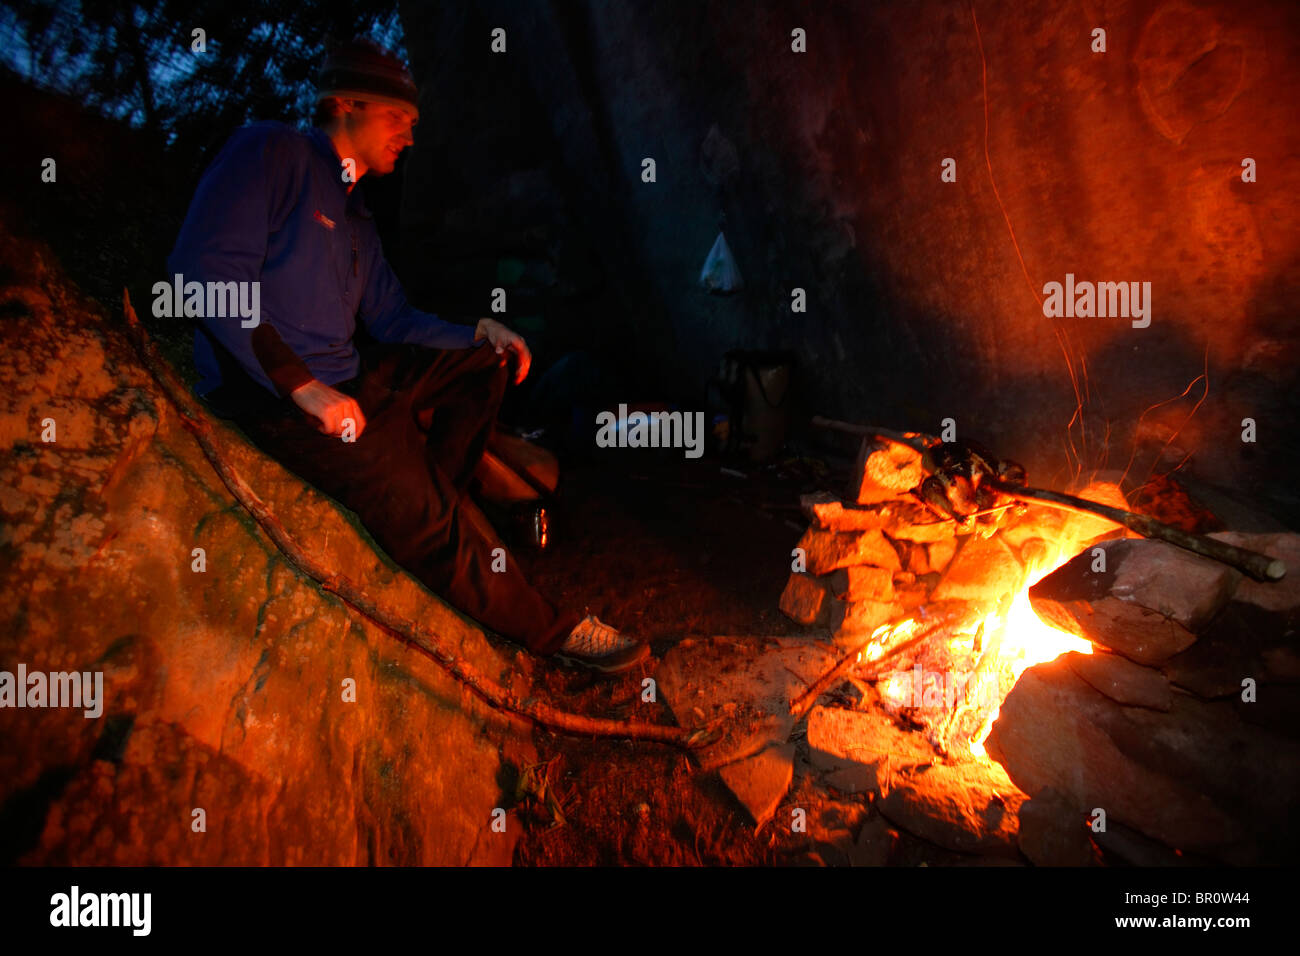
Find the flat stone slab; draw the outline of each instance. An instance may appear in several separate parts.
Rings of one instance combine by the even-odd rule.
[[[1121,600],[1157,611],[1193,633],[1198,633],[1226,602],[1241,579],[1240,573],[1222,563],[1205,558],[1163,541],[1139,540],[1121,540],[1104,544],[1110,569],[1114,576],[1109,595]]]
[[[937,759],[933,749],[917,734],[901,730],[889,715],[875,708],[861,711],[818,706],[808,714],[807,737],[812,764],[824,773],[823,778],[829,785],[850,793],[874,791],[879,792],[892,773],[901,768],[930,763]]]
[[[664,657],[658,669],[659,690],[680,725],[691,730],[720,719],[727,736],[700,758],[703,765],[720,767],[758,757],[756,762],[723,775],[723,780],[757,820],[783,776],[788,787],[793,750],[784,749],[796,722],[788,709],[791,701],[834,665],[839,651],[823,637],[759,638],[716,636],[682,641]]]
[[[793,778],[794,743],[770,745],[754,756],[723,766],[720,770],[721,779],[748,811],[754,823],[760,826],[770,819],[788,790]]]
[[[1167,678],[1161,671],[1137,664],[1121,656],[1098,650],[1090,655],[1072,651],[1065,656],[1072,670],[1094,688],[1118,703],[1168,712],[1172,703],[1172,691]]]
[[[1013,857],[1018,857],[1019,812],[1026,798],[997,763],[971,760],[952,764],[921,765],[894,776],[887,782],[877,803],[881,813],[893,823],[937,845],[960,852]]]
[[[806,554],[808,572],[817,575],[828,574],[837,569],[857,565],[873,565],[895,571],[902,569],[897,552],[881,531],[842,532],[824,531],[811,526],[797,544]]]
[[[1038,615],[1051,624],[1116,651],[1140,664],[1156,665],[1187,649],[1226,603],[1242,575],[1227,567],[1160,541],[1122,539],[1102,543],[1097,548],[1084,551],[1035,584],[1029,591],[1031,604]],[[1104,569],[1093,550],[1104,551]]]

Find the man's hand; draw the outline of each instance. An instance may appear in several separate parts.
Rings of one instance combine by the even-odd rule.
[[[313,380],[292,391],[289,396],[304,411],[319,421],[318,430],[323,434],[334,437],[341,437],[345,419],[351,418],[355,425],[355,437],[359,438],[364,430],[366,423],[359,404],[356,400],[317,380]]]
[[[527,376],[531,363],[531,354],[522,336],[511,330],[501,323],[491,318],[481,318],[476,326],[475,341],[486,338],[497,354],[502,355],[508,350],[513,351],[519,363],[513,384],[519,385]]]

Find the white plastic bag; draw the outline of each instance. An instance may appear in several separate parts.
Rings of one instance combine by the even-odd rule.
[[[700,275],[700,283],[708,292],[720,294],[736,292],[743,288],[743,282],[739,271],[723,233],[720,232],[706,259]]]

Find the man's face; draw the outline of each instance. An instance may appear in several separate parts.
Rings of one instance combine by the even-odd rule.
[[[392,172],[400,152],[413,143],[412,130],[416,123],[416,113],[409,108],[368,101],[354,101],[356,106],[345,114],[346,127],[360,163],[364,164],[368,171],[377,175],[385,175]]]

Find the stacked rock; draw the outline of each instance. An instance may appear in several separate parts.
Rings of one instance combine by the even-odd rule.
[[[793,552],[792,572],[780,600],[781,611],[799,624],[829,628],[837,642],[852,644],[880,626],[914,615],[919,604],[967,602],[974,617],[994,608],[1023,586],[1030,572],[1043,568],[1048,560],[1067,557],[1100,538],[1124,532],[1106,519],[1033,506],[991,526],[943,518],[924,505],[916,491],[925,477],[920,453],[900,443],[863,441],[845,497],[822,492],[802,496],[801,505],[811,524]],[[1114,483],[1093,482],[1079,493],[1085,498],[1126,509],[1125,497]]]
[[[798,623],[829,628],[837,640],[848,640],[906,616],[928,599],[957,550],[958,526],[931,513],[910,493],[923,479],[920,453],[901,444],[863,441],[848,494],[842,499],[826,491],[802,496],[801,505],[811,524],[794,551],[793,569],[780,602],[781,611]]]
[[[1228,532],[1213,537],[1284,560],[1292,571],[1279,583],[1258,583],[1223,565],[1156,540],[1106,541],[1064,565],[1030,589],[1031,603],[1041,617],[1094,643],[1092,655],[1071,654],[1027,670],[1005,701],[986,747],[1038,809],[1034,843],[1024,851],[1040,863],[1074,863],[1079,834],[1134,865],[1224,862],[1237,865],[1292,862],[1300,847],[1295,821],[1300,802],[1300,656],[1295,647],[1300,618],[1300,534],[1245,535]]]

